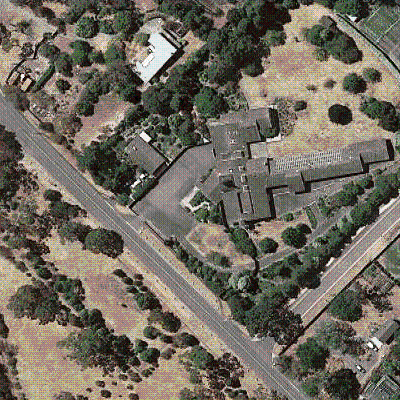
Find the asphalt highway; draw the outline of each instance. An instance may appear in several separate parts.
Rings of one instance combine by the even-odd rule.
[[[170,265],[149,245],[140,237],[132,224],[132,219],[119,213],[74,167],[70,165],[56,149],[43,136],[36,134],[36,128],[28,122],[24,116],[13,108],[4,98],[0,95],[0,124],[5,125],[7,129],[16,133],[17,138],[23,147],[25,153],[34,157],[44,168],[47,172],[70,192],[81,204],[103,227],[114,230],[120,233],[124,240],[125,246],[141,260],[148,269],[158,276],[159,280],[169,287],[177,298],[189,309],[206,325],[219,336],[229,349],[237,355],[248,368],[252,369],[261,380],[267,385],[286,395],[290,400],[302,400],[306,398],[296,385],[272,366],[272,353],[273,341],[253,342],[249,337],[245,336],[235,323],[224,319],[195,289],[184,280],[174,268]]]

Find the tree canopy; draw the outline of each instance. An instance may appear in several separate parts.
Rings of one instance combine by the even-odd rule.
[[[329,307],[329,312],[335,317],[339,318],[343,320],[352,322],[356,321],[360,319],[362,315],[362,310],[360,298],[358,294],[352,290],[348,289],[338,294],[332,301]]]
[[[343,84],[343,89],[353,94],[356,94],[365,92],[366,88],[366,83],[363,78],[363,77],[358,75],[355,73],[350,73],[344,77]]]
[[[296,355],[300,360],[301,363],[307,370],[310,369],[316,370],[325,368],[326,360],[329,356],[329,351],[326,347],[322,346],[313,338],[308,338],[305,343],[299,345],[296,351]]]
[[[225,101],[222,96],[217,93],[216,90],[206,86],[207,87],[202,87],[198,94],[195,95],[195,104],[199,113],[207,117],[217,117],[228,109]]]
[[[351,369],[345,368],[337,371],[331,374],[326,381],[325,386],[326,391],[333,397],[340,400],[354,400],[358,398],[361,386],[356,377],[356,374]]]
[[[351,110],[347,107],[339,104],[334,104],[329,108],[328,113],[329,118],[331,122],[342,125],[346,125],[350,123],[352,120],[352,114]]]
[[[123,250],[124,243],[122,237],[117,233],[113,231],[100,228],[93,230],[86,235],[84,243],[86,248],[91,251],[95,253],[102,253],[110,257],[114,258],[122,254]]]
[[[306,243],[307,239],[305,233],[300,229],[296,227],[288,227],[282,232],[281,236],[284,243],[290,246],[292,246],[296,248],[300,248],[304,246]]]

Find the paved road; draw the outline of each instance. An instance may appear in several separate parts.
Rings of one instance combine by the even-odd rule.
[[[399,217],[400,213],[400,198],[398,198],[382,213],[374,224],[366,227],[361,231],[351,245],[346,248],[341,257],[336,260],[330,265],[328,270],[322,277],[320,286],[318,288],[306,291],[292,304],[291,309],[302,316],[303,322],[305,325],[310,322],[329,303],[331,299],[351,281],[367,264],[378,256],[387,246],[389,241],[393,239],[398,234],[400,227]]]
[[[102,226],[120,232],[125,242],[125,247],[131,251],[166,285],[171,288],[174,293],[204,324],[208,325],[243,362],[246,366],[254,371],[262,381],[286,395],[290,400],[302,400],[307,399],[292,382],[272,366],[272,340],[264,342],[251,342],[232,321],[224,321],[220,314],[213,309],[196,290],[185,281],[156,251],[143,241],[131,224],[132,218],[121,215],[111,205],[96,189],[51,146],[43,136],[35,134],[35,128],[19,113],[15,110],[0,95],[0,124],[5,125],[7,129],[15,132],[26,153],[32,155],[48,172],[52,176],[63,185]]]

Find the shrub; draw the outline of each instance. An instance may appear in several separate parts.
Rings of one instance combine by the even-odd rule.
[[[307,102],[303,100],[299,100],[294,103],[294,109],[295,111],[299,111],[303,110],[307,108]]]
[[[48,81],[53,75],[55,71],[55,67],[52,63],[42,74],[39,78],[35,83],[32,88],[32,92],[35,92],[42,88]]]
[[[43,198],[48,201],[53,202],[60,201],[62,197],[62,195],[59,191],[51,189],[47,189],[43,194]]]
[[[347,75],[346,75],[343,81],[343,89],[353,94],[356,94],[365,92],[366,88],[366,83],[363,78],[363,77],[358,75],[355,73],[351,73]]]
[[[96,36],[99,31],[99,29],[98,22],[92,17],[84,16],[79,19],[79,20],[76,27],[76,32],[77,36],[85,38],[91,38],[95,36]]]
[[[325,88],[332,89],[335,85],[336,83],[337,82],[332,79],[329,79],[325,81],[323,85]]]
[[[278,247],[278,243],[274,240],[270,238],[265,238],[261,240],[259,244],[261,250],[265,253],[275,253]]]
[[[338,124],[345,125],[349,124],[352,120],[352,114],[351,110],[347,107],[339,104],[335,104],[330,107],[328,111],[329,118],[331,122]]]
[[[55,81],[56,87],[60,92],[64,94],[66,91],[70,89],[71,85],[67,80],[61,79],[59,79]]]
[[[381,80],[381,72],[373,68],[369,67],[370,68],[364,68],[362,72],[362,75],[365,81],[371,83],[380,82]]]
[[[143,331],[143,333],[144,337],[145,337],[152,340],[156,339],[159,335],[160,333],[158,329],[152,326],[146,326]]]
[[[323,62],[328,60],[329,58],[329,54],[326,49],[320,48],[316,48],[313,52],[313,54],[316,60],[319,61]]]

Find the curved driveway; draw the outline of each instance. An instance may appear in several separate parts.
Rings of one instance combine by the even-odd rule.
[[[174,268],[169,265],[162,257],[139,236],[133,226],[129,222],[133,219],[118,213],[91,184],[54,149],[43,136],[35,134],[36,129],[0,95],[0,124],[5,125],[8,130],[15,132],[26,153],[32,155],[47,171],[53,177],[63,185],[102,226],[119,232],[123,237],[126,248],[131,251],[166,285],[171,288],[174,293],[203,323],[209,326],[242,361],[249,368],[253,370],[262,381],[284,394],[291,400],[302,400],[307,398],[299,391],[298,387],[272,366],[272,340],[264,342],[252,342],[233,322],[224,320],[220,314],[214,310],[194,288],[185,281]]]

